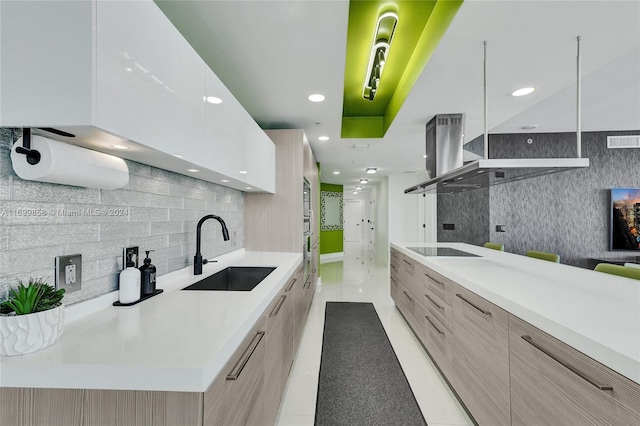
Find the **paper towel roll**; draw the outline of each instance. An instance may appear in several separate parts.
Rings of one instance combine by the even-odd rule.
[[[21,179],[101,189],[116,189],[127,185],[129,178],[129,171],[125,161],[117,157],[35,135],[31,135],[31,148],[40,152],[41,160],[35,165],[28,164],[26,155],[15,152],[16,148],[22,145],[22,137],[13,145],[11,152],[11,158],[14,170]]]

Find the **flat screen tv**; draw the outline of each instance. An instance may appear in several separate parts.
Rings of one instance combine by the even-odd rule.
[[[640,188],[613,188],[611,191],[611,237],[610,250],[640,250]]]

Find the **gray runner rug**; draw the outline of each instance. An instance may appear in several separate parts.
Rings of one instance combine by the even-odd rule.
[[[324,330],[315,419],[315,424],[319,426],[350,425],[396,425],[409,426],[426,424],[416,400],[373,305],[369,303],[335,302],[326,302],[326,308]]]

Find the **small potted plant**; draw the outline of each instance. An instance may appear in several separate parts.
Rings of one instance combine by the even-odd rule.
[[[0,355],[9,356],[20,355],[38,351],[54,344],[63,332],[64,326],[64,307],[62,300],[65,289],[56,290],[53,286],[48,284],[41,278],[36,279],[30,278],[27,285],[20,281],[18,287],[10,289],[7,300],[0,303]]]

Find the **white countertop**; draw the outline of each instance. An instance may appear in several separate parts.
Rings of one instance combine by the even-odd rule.
[[[220,257],[218,262],[204,265],[202,275],[194,276],[191,267],[158,277],[157,288],[165,289],[163,293],[130,307],[117,307],[109,306],[65,324],[65,330],[59,341],[47,349],[27,355],[0,358],[0,386],[9,387],[112,389],[204,392],[215,378],[255,323],[300,264],[303,255],[296,253],[245,252],[243,249]],[[184,287],[229,266],[273,266],[278,267],[251,291],[179,291]],[[75,305],[66,310],[74,316],[73,310],[84,309]],[[88,301],[85,305],[92,306],[96,302]]]
[[[632,380],[640,384],[640,282],[630,279],[571,266],[544,261],[510,253],[497,251],[467,244],[455,243],[420,244],[416,243],[391,243],[393,248],[449,278],[466,288]],[[425,257],[406,247],[431,246],[450,247],[476,254],[483,258]]]

